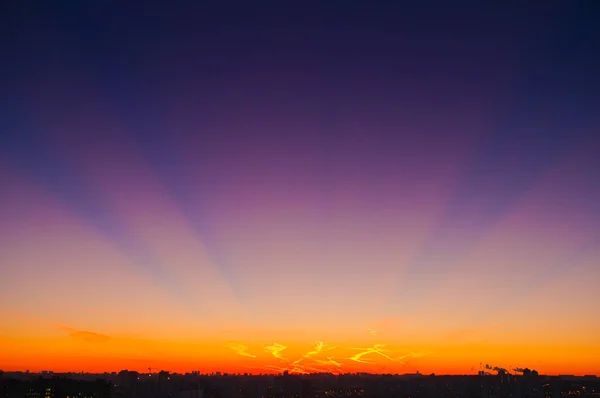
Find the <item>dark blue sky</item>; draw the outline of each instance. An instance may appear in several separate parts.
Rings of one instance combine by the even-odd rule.
[[[251,112],[258,118],[276,110],[282,119],[294,117],[322,124],[328,132],[287,139],[299,144],[336,145],[349,113],[385,125],[396,123],[400,112],[422,124],[422,118],[443,118],[471,106],[484,105],[495,131],[481,143],[499,156],[516,142],[537,148],[539,133],[535,130],[544,128],[548,147],[560,146],[594,123],[598,88],[598,6],[590,2],[551,2],[544,4],[452,4],[445,2],[407,6],[390,2],[333,2],[289,5],[269,2],[259,6],[237,3],[174,2],[169,5],[115,5],[110,2],[56,2],[40,4],[11,1],[2,13],[3,95],[5,130],[26,130],[28,102],[46,86],[54,97],[69,99],[77,95],[70,83],[79,75],[92,76],[101,101],[109,102],[112,111],[132,127],[128,130],[142,141],[154,134],[164,139],[165,107],[177,107],[182,125],[175,134],[186,135],[185,126],[201,124],[208,129],[217,128],[225,117],[245,124]],[[12,134],[1,142],[17,152],[25,139],[41,140],[45,132],[20,133],[20,140]],[[259,137],[270,142],[275,139],[272,131],[263,131]],[[243,140],[236,131],[222,141]]]
[[[296,152],[321,159],[313,166],[324,182],[337,178],[334,165],[344,165],[341,171],[360,167],[369,179],[386,179],[398,166],[399,147],[416,148],[412,154],[446,152],[451,159],[455,149],[474,144],[478,152],[447,210],[444,223],[474,222],[483,227],[507,211],[518,196],[564,152],[574,145],[596,145],[600,84],[598,6],[590,2],[547,2],[543,4],[496,4],[435,2],[409,5],[392,2],[323,2],[319,4],[184,2],[139,5],[104,2],[62,2],[42,3],[13,1],[3,5],[2,22],[3,85],[2,94],[2,149],[5,157],[55,189],[65,188],[67,197],[76,202],[85,192],[70,193],[78,173],[63,162],[54,132],[34,121],[34,108],[53,104],[57,109],[50,110],[58,124],[67,115],[101,106],[114,116],[185,206],[188,165],[181,161],[181,148],[195,144],[208,169],[223,167],[222,162],[246,157],[251,164],[265,152]],[[465,212],[483,195],[481,212],[465,218]],[[91,92],[83,91],[81,80],[94,84]],[[78,206],[92,206],[93,199],[82,199]],[[355,154],[367,150],[361,164]],[[70,133],[85,137],[85,130]],[[90,140],[105,140],[93,133]],[[478,186],[478,197],[471,193]]]

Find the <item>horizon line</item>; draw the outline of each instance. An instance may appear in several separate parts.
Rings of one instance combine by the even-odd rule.
[[[273,376],[286,375],[286,372],[270,373],[242,372],[242,373],[217,371],[208,373],[193,370],[184,373],[175,371],[161,370],[153,372],[141,372],[137,370],[129,369],[122,369],[118,371],[91,372],[77,371],[61,371],[43,370],[39,371],[19,370],[6,370],[0,369],[4,374],[13,373],[19,373],[33,375],[49,374],[62,375],[67,375],[71,374],[78,375],[107,375],[118,374],[123,371],[130,372],[135,372],[141,375],[157,375],[162,372],[166,372],[172,375],[193,375],[218,377],[241,376]],[[392,373],[370,372],[348,372],[344,373],[322,372],[309,372],[305,373],[293,372],[288,372],[287,375],[294,376],[328,375],[339,376],[351,375],[374,376],[411,376],[434,377],[453,377],[464,376],[493,377],[505,375],[506,376],[516,376],[521,377],[525,376],[522,372],[508,373],[503,374],[499,373],[494,374],[486,372],[485,374],[473,373],[458,373],[450,374],[448,373],[438,374],[434,372],[430,373],[422,373],[417,371],[416,373]],[[579,378],[591,377],[598,378],[597,374],[545,374],[540,373],[531,376],[544,377],[581,377]]]

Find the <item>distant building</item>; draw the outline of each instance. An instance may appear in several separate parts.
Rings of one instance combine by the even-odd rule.
[[[158,374],[158,378],[159,382],[169,380],[170,378],[170,373],[167,371],[161,370]]]

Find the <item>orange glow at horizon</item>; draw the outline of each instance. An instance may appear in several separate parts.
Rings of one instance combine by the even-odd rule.
[[[480,370],[482,362],[509,369],[520,367],[536,369],[543,374],[588,374],[600,373],[597,359],[600,352],[600,345],[549,345],[493,343],[483,341],[434,343],[390,344],[375,343],[360,349],[346,343],[334,344],[318,341],[312,343],[297,341],[274,342],[266,345],[254,342],[229,342],[213,338],[212,342],[202,339],[202,344],[192,341],[156,340],[133,336],[113,336],[61,326],[57,326],[42,333],[33,331],[21,337],[16,336],[0,338],[0,367],[5,370],[56,371],[79,371],[100,372],[126,369],[143,371],[149,367],[177,372],[199,371],[260,374],[287,372],[300,374],[317,372],[342,373],[366,372],[371,373],[400,373],[473,374]],[[367,343],[370,336],[362,340]]]

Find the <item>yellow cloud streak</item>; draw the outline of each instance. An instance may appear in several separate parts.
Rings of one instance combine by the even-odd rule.
[[[390,351],[384,349],[386,345],[382,344],[376,344],[372,347],[368,348],[352,348],[352,350],[359,350],[363,352],[361,352],[349,358],[347,358],[356,362],[367,363],[373,363],[371,362],[360,359],[364,356],[371,354],[377,354],[386,358],[392,361],[396,361],[385,353]]]
[[[332,365],[337,367],[341,367],[342,365],[338,362],[334,360],[330,357],[327,357],[327,360],[316,360],[316,362],[322,365]]]
[[[249,353],[248,351],[248,347],[245,346],[241,344],[233,343],[231,343],[227,346],[234,351],[239,355],[252,358],[256,358],[256,356]]]
[[[336,348],[338,346],[329,346],[325,345],[325,343],[321,341],[317,341],[316,344],[315,349],[306,353],[299,359],[293,362],[294,366],[300,363],[303,359],[312,357],[322,352],[328,351]]]
[[[274,343],[273,345],[264,347],[266,348],[264,349],[269,352],[276,358],[284,360],[286,359],[280,355],[281,352],[287,348],[287,346],[285,346],[279,343]]]

